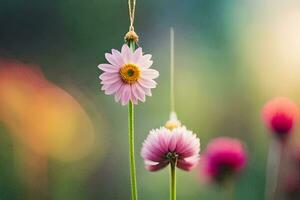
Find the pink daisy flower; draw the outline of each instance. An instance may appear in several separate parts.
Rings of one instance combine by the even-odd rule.
[[[290,133],[293,128],[299,117],[299,109],[297,105],[295,103],[288,99],[283,97],[278,97],[268,102],[264,107],[262,111],[262,116],[263,120],[268,128],[280,138],[283,139]]]
[[[246,153],[243,145],[238,139],[234,139],[225,137],[220,137],[215,139],[214,139],[208,144],[203,157],[204,157],[201,161],[201,170],[202,168],[201,174],[208,179],[216,182],[221,183],[228,178],[238,173],[245,167],[247,159]]]
[[[101,84],[103,85],[101,89],[104,90],[107,95],[115,94],[115,102],[121,102],[122,105],[126,105],[130,101],[136,104],[140,101],[145,102],[145,96],[151,96],[151,89],[155,88],[157,83],[153,80],[159,76],[159,72],[155,70],[150,68],[153,62],[150,54],[143,55],[142,50],[140,47],[133,51],[129,48],[127,44],[124,44],[120,52],[112,48],[112,53],[106,53],[105,56],[109,64],[100,64],[98,67],[105,72],[100,75]]]
[[[175,164],[179,168],[183,170],[189,171],[196,166],[199,160],[200,145],[200,141],[198,137],[193,132],[188,130],[184,127],[175,128],[172,130],[162,127],[159,129],[151,130],[147,138],[144,143],[141,151],[141,155],[145,162],[146,169],[150,171],[156,171],[161,169],[167,166],[171,162]]]

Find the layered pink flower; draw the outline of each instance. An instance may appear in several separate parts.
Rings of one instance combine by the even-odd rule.
[[[201,175],[204,175],[206,179],[221,183],[228,178],[238,173],[245,167],[247,159],[246,153],[243,144],[238,139],[234,139],[226,137],[221,137],[214,139],[208,144],[201,161]]]
[[[109,95],[114,94],[116,102],[121,102],[122,105],[126,105],[130,101],[136,104],[140,101],[144,102],[146,95],[151,97],[151,89],[155,88],[157,83],[153,79],[157,78],[159,75],[158,71],[150,68],[153,62],[150,54],[143,55],[142,50],[140,47],[133,51],[129,48],[127,44],[124,44],[120,52],[112,48],[112,53],[106,53],[105,56],[109,64],[100,64],[98,67],[105,72],[100,75],[101,84],[103,85],[101,89],[105,91],[105,94]]]
[[[145,162],[146,168],[150,171],[156,171],[161,169],[165,167],[172,162],[179,168],[183,170],[189,171],[196,166],[199,160],[200,145],[200,141],[198,137],[193,132],[188,130],[184,127],[175,128],[172,130],[162,127],[159,129],[151,130],[147,138],[144,143],[141,151],[141,155]]]
[[[293,102],[287,98],[282,97],[278,97],[270,101],[263,107],[262,114],[263,121],[264,121],[266,126],[274,133],[280,138],[285,138],[291,131],[298,120],[299,118],[299,109],[297,105]]]

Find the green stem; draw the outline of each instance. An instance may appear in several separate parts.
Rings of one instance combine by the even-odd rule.
[[[170,168],[170,200],[176,200],[176,166],[175,166],[176,164],[172,162],[171,161]]]
[[[270,142],[269,146],[269,150],[267,160],[266,176],[265,195],[265,200],[273,200],[277,198],[278,198],[278,182],[280,174],[282,155],[282,147],[280,143],[274,138]]]
[[[223,193],[224,200],[234,200],[235,198],[235,194],[234,196],[235,190],[235,186],[234,181],[233,179],[229,179],[225,184],[223,189],[224,191],[224,195]]]
[[[130,166],[130,174],[131,188],[131,192],[132,200],[137,200],[137,190],[136,171],[135,161],[134,142],[134,106],[132,101],[130,101],[128,105],[128,126],[129,130],[128,134],[129,144],[129,148]],[[130,47],[133,52],[135,48],[135,44],[133,41],[129,41],[129,47]]]

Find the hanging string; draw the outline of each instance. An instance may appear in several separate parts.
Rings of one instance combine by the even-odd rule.
[[[170,31],[170,116],[168,121],[166,122],[165,127],[172,130],[173,129],[178,127],[181,126],[181,122],[177,119],[177,116],[175,110],[175,100],[174,75],[174,30],[171,26]]]
[[[131,40],[132,40],[137,43],[138,41],[138,35],[135,33],[134,28],[135,12],[136,4],[136,0],[128,0],[129,16],[130,21],[129,30],[126,34],[124,38],[126,42],[127,42]]]
[[[136,0],[128,0],[129,11],[129,15],[130,21],[129,31],[134,31],[134,25],[133,27],[135,14]]]
[[[171,112],[175,112],[175,105],[174,82],[174,30],[171,26],[170,31],[170,108]]]

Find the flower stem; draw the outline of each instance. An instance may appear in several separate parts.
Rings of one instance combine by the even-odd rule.
[[[235,187],[234,180],[232,179],[228,179],[225,184],[223,189],[224,191],[223,195],[222,195],[224,200],[234,200],[235,198]]]
[[[128,125],[129,131],[128,129],[129,149],[130,167],[130,172],[131,190],[131,194],[132,200],[137,200],[137,190],[136,171],[135,161],[134,142],[134,106],[132,101],[129,101],[128,108]],[[135,48],[135,44],[133,41],[129,41],[129,47],[130,47],[133,52]]]
[[[278,182],[280,170],[280,162],[282,158],[282,152],[281,145],[276,139],[272,139],[270,144],[269,147],[268,158],[267,162],[266,177],[265,197],[265,200],[271,200],[275,199],[278,194],[277,193]]]
[[[171,161],[170,168],[170,200],[176,200],[176,164],[172,162]]]

